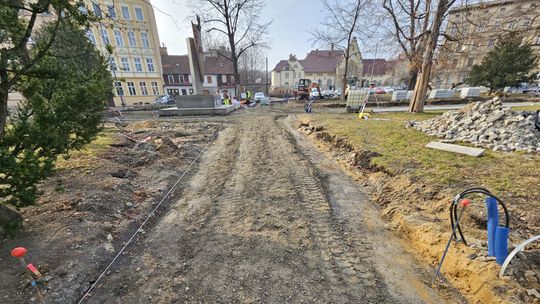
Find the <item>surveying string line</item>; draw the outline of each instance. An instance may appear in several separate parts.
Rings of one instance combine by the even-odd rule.
[[[78,304],[82,303],[85,299],[95,287],[100,280],[104,277],[112,266],[143,227],[149,220],[166,199],[172,192],[202,154],[210,145],[217,136],[219,132],[223,126],[223,122],[208,142],[205,148],[199,152],[196,158],[190,163],[188,167],[163,197],[159,203],[155,207],[124,245],[104,270],[98,277],[77,303]]]

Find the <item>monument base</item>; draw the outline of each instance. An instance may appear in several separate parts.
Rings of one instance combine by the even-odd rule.
[[[237,109],[237,106],[233,105],[228,106],[224,106],[211,108],[180,108],[176,107],[160,109],[159,112],[159,116],[185,116],[208,115],[226,115],[233,111]]]
[[[228,106],[220,105],[215,106],[215,100],[214,96],[208,95],[182,95],[180,96],[176,96],[176,101],[177,107],[167,108],[159,110],[159,116],[171,116],[194,115],[225,115],[237,109],[237,107],[233,105]]]

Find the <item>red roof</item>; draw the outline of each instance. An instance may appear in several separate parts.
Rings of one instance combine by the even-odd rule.
[[[304,60],[299,60],[304,69],[304,72],[309,73],[331,72],[335,72],[338,64],[343,55],[343,50],[316,50],[310,52]]]
[[[190,74],[189,62],[188,55],[161,55],[163,71],[163,74]],[[234,74],[234,69],[231,61],[226,58],[222,56],[205,56],[205,74]]]
[[[188,57],[187,55],[161,55],[162,64],[163,70],[163,74],[190,74],[190,71]]]
[[[275,66],[274,71],[279,72],[280,72],[285,69],[288,65],[288,61],[286,60],[282,60]]]
[[[205,74],[222,74],[220,75],[227,74],[234,74],[234,68],[232,63],[233,62],[228,59],[222,56],[206,56],[205,59]]]
[[[373,68],[373,75],[383,75],[386,73],[387,69],[390,69],[390,63],[385,60],[387,59],[364,59],[362,60],[363,68],[363,75],[371,75]]]

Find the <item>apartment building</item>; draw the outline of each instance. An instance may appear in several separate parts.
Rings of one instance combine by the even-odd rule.
[[[114,101],[115,106],[128,105],[139,105],[151,103],[157,97],[164,94],[162,77],[163,73],[159,49],[159,39],[154,12],[150,2],[145,0],[85,0],[86,7],[98,17],[102,17],[101,22],[93,24],[87,31],[88,38],[105,54],[107,53],[106,46],[109,45],[113,47],[113,52],[110,59],[110,68],[114,81],[115,94]]]
[[[446,35],[457,41],[446,39],[436,62],[432,82],[435,87],[448,88],[467,82],[467,78],[473,66],[481,63],[486,54],[494,47],[500,36],[512,32],[517,32],[523,35],[524,41],[532,44],[533,51],[540,56],[540,2],[536,0],[497,0],[495,1],[483,1],[455,8],[449,12],[448,22],[446,30]],[[536,67],[535,72],[540,71],[540,64]]]

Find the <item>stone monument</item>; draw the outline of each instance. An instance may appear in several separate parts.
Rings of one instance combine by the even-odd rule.
[[[223,105],[216,105],[214,95],[204,94],[203,84],[205,75],[204,70],[204,57],[201,38],[201,27],[199,15],[197,16],[197,25],[192,22],[193,38],[189,36],[186,40],[188,52],[188,58],[193,88],[193,95],[179,95],[175,97],[177,106],[172,108],[166,108],[159,111],[159,116],[194,115],[225,115],[235,110],[237,106],[231,105],[227,106]]]

